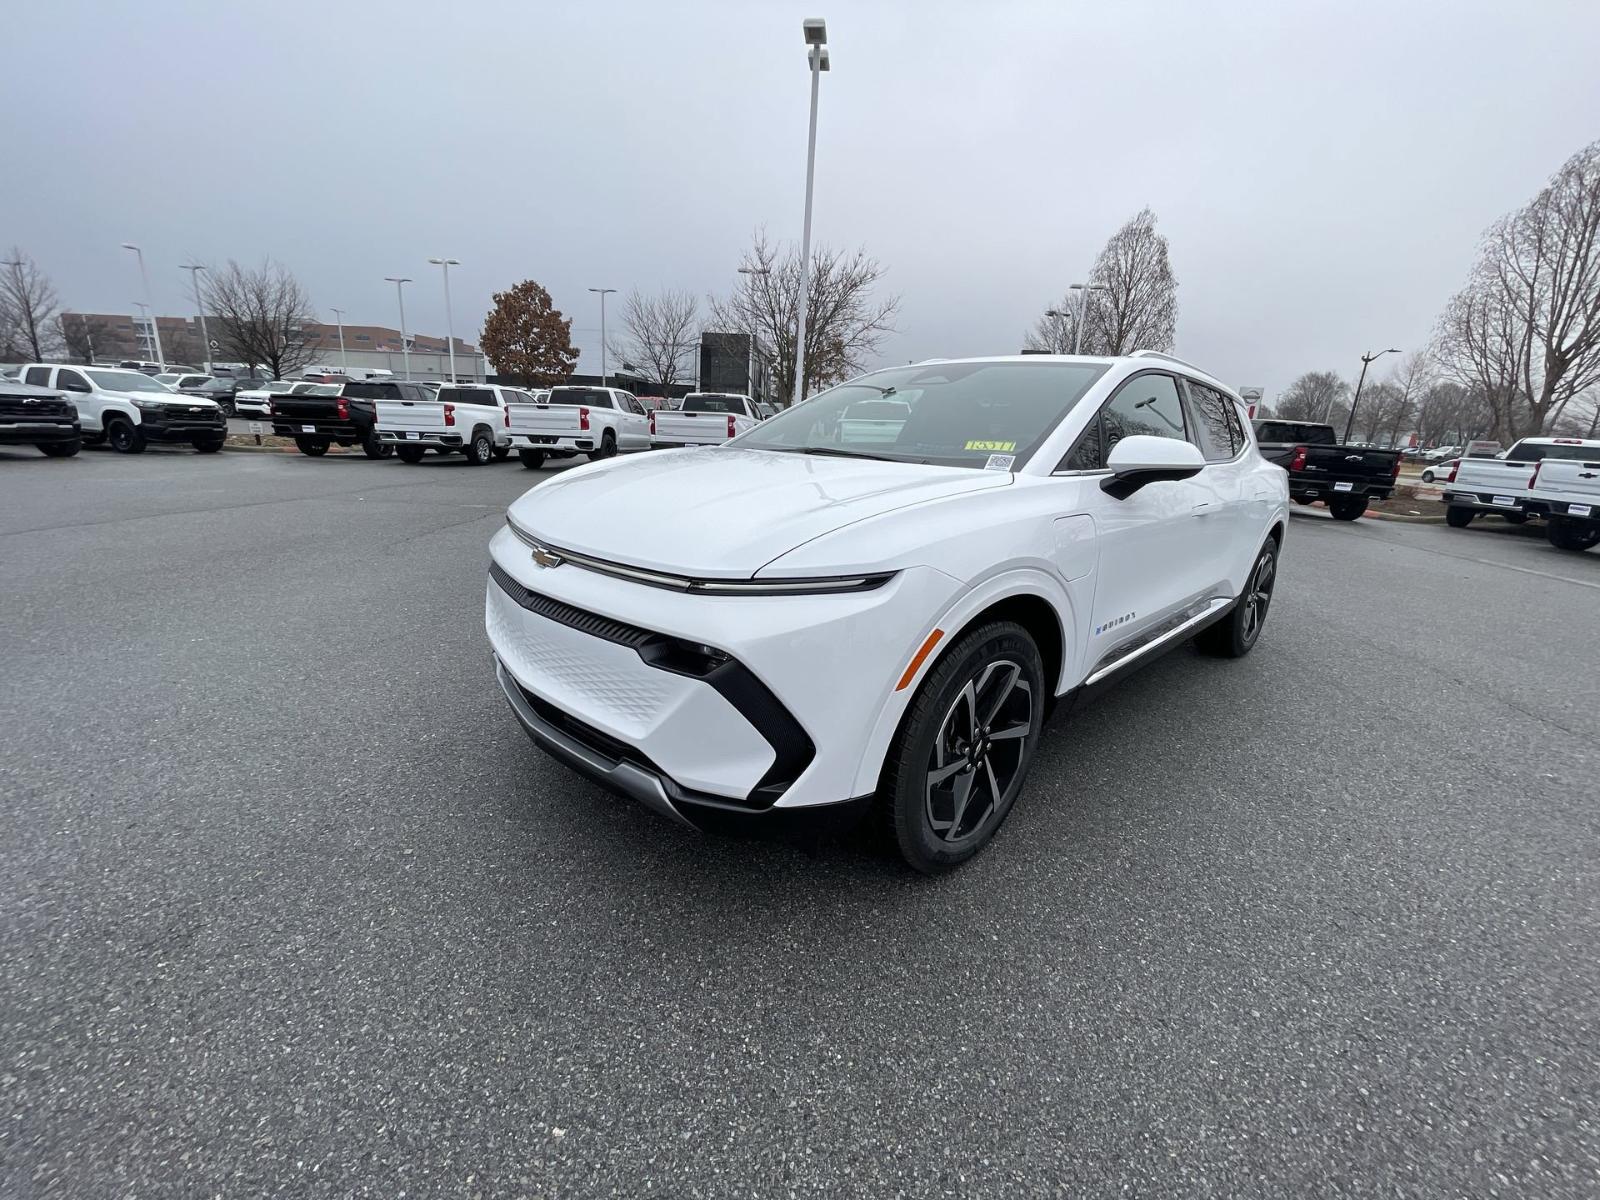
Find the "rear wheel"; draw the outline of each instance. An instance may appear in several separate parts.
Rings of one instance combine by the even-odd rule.
[[[887,826],[906,862],[916,870],[933,875],[950,870],[978,853],[996,835],[1022,787],[1042,725],[1045,685],[1042,661],[1032,636],[1016,622],[999,621],[979,627],[950,648],[925,679],[905,717],[888,756],[880,800]]]
[[[217,453],[223,448],[225,441],[225,435],[208,435],[206,436],[196,436],[191,439],[191,444],[196,451],[202,453]]]
[[[493,440],[488,431],[480,427],[474,430],[471,440],[466,446],[464,451],[469,465],[478,466],[489,464],[493,458]]]
[[[374,459],[390,457],[394,449],[392,444],[380,442],[374,430],[368,434],[361,444],[363,452],[368,458]]]
[[[113,450],[119,453],[130,454],[142,453],[147,445],[143,433],[129,421],[123,418],[113,418],[107,425],[107,438]]]
[[[1457,505],[1447,507],[1446,518],[1447,525],[1452,528],[1465,528],[1470,524],[1475,514],[1473,509]]]
[[[1421,477],[1424,483],[1432,483],[1435,477],[1431,470],[1424,470]]]
[[[421,463],[426,453],[426,447],[399,446],[394,450],[400,461],[409,464]]]
[[[518,453],[519,459],[525,468],[536,470],[541,468],[545,460],[545,455],[543,451],[528,449],[520,449]]]
[[[1270,538],[1262,548],[1252,568],[1244,589],[1228,616],[1207,628],[1195,637],[1194,644],[1203,653],[1217,657],[1238,658],[1249,652],[1260,636],[1270,605],[1275,584],[1277,543]]]
[[[1367,505],[1366,498],[1362,496],[1337,496],[1328,498],[1327,504],[1334,518],[1343,521],[1352,521],[1358,519],[1365,512]]]
[[[295,442],[297,447],[301,454],[313,457],[319,457],[325,455],[328,451],[330,443],[328,439],[305,437],[296,437]]]
[[[1573,551],[1584,551],[1600,543],[1600,525],[1583,525],[1561,519],[1551,519],[1547,526],[1547,538],[1552,545],[1561,549]]]
[[[611,457],[617,454],[617,446],[614,433],[610,430],[605,430],[599,448],[589,454],[590,460],[597,460]]]
[[[38,444],[37,448],[45,455],[49,457],[61,458],[74,456],[79,453],[82,443],[80,439],[53,443]]]

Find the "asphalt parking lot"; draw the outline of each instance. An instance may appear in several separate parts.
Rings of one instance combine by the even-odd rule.
[[[1512,529],[1334,521],[1297,511],[1263,643],[1238,663],[1172,654],[1048,733],[1025,796],[990,851],[952,877],[915,878],[861,836],[812,849],[698,838],[612,797],[546,759],[523,736],[496,689],[481,622],[486,541],[533,476],[518,466],[172,451],[50,459],[0,450],[5,836],[0,842],[0,1196],[50,1196],[1593,1196],[1600,1188],[1600,829],[1596,782],[1600,552],[1565,553]]]

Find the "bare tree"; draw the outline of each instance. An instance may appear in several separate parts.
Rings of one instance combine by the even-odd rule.
[[[1156,215],[1148,207],[1131,219],[1108,241],[1091,272],[1084,340],[1084,352],[1113,355],[1125,354],[1137,349],[1170,350],[1174,347],[1177,314],[1176,281],[1171,269],[1167,239],[1156,231]]]
[[[1024,345],[1026,350],[1057,354],[1073,354],[1080,308],[1076,295],[1070,292],[1062,300],[1039,317],[1033,329],[1025,336]]]
[[[1292,421],[1325,422],[1348,413],[1348,399],[1351,393],[1350,385],[1334,371],[1316,371],[1302,374],[1286,389],[1273,406],[1275,414],[1280,419]]]
[[[254,367],[266,367],[275,378],[283,378],[308,363],[318,340],[313,307],[304,288],[286,268],[267,259],[259,268],[248,269],[231,260],[225,269],[209,271],[204,276],[203,302],[224,352]]]
[[[642,369],[653,384],[664,389],[678,384],[688,376],[699,337],[699,303],[692,293],[669,289],[648,297],[635,288],[625,299],[621,316],[625,336],[607,347],[613,357]]]
[[[1551,428],[1574,398],[1600,382],[1600,141],[1575,153],[1527,206],[1495,223],[1486,234],[1478,260],[1466,286],[1449,302],[1436,330],[1435,342],[1442,366],[1453,379],[1484,394],[1493,412],[1495,437],[1505,440]]]
[[[98,354],[103,354],[119,343],[116,331],[104,320],[90,320],[84,313],[66,312],[59,315],[57,320],[60,340],[70,358],[87,364],[93,362]]]
[[[57,323],[59,300],[53,285],[33,260],[17,247],[13,247],[5,260],[0,277],[0,333],[10,345],[6,352],[40,363],[59,346],[59,327]]]
[[[848,253],[825,247],[815,247],[809,272],[804,395],[859,373],[890,331],[899,305],[899,296],[875,297],[873,292],[886,270],[862,248]],[[749,333],[774,355],[780,398],[787,404],[794,376],[800,255],[793,248],[780,252],[760,230],[742,258],[740,284],[727,299],[711,298],[711,321],[723,331]]]
[[[1433,378],[1431,359],[1426,352],[1416,351],[1404,356],[1388,380],[1388,386],[1392,391],[1385,404],[1381,407],[1382,419],[1373,427],[1375,432],[1368,435],[1368,440],[1376,440],[1379,433],[1387,431],[1388,445],[1396,445],[1403,429],[1410,431],[1414,423],[1422,397]]]

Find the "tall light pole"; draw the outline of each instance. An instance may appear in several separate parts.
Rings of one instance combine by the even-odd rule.
[[[1061,319],[1065,318],[1068,314],[1060,310],[1054,309],[1050,309],[1045,311],[1045,316],[1055,320],[1055,332],[1054,341],[1055,345],[1052,346],[1051,353],[1060,353],[1060,350],[1055,347],[1059,345],[1061,339],[1060,328],[1060,323]]]
[[[1358,384],[1346,425],[1342,441],[1348,443],[1368,366],[1377,359],[1387,354],[1397,354],[1401,352],[1397,349],[1392,348],[1379,352],[1368,352],[1361,357],[1362,369],[1358,380]]]
[[[451,310],[449,286],[449,266],[460,265],[459,260],[448,258],[430,258],[428,263],[441,266],[443,273],[444,292],[447,314],[447,325],[450,383],[456,383],[456,370],[454,354],[453,318]]]
[[[344,310],[337,308],[330,308],[336,317],[341,360],[341,367],[344,373],[348,375],[348,362],[342,324],[342,317]]]
[[[207,269],[203,264],[183,264],[179,267],[190,272],[193,294],[201,326],[202,339],[205,354],[204,369],[209,373],[211,369],[211,348],[203,306],[198,286],[198,273]]]
[[[809,263],[812,215],[815,150],[820,73],[830,70],[825,21],[818,17],[803,20],[803,36],[807,46],[811,78],[805,201],[801,260],[800,264],[794,387],[791,404],[803,401],[806,333],[808,310]]]
[[[124,242],[122,247],[133,251],[137,257],[145,294],[146,310],[153,309],[149,282],[140,246]],[[159,331],[151,317],[149,326],[158,363],[164,372],[165,362],[160,340]]]
[[[409,277],[385,277],[386,281],[395,283],[399,308],[401,341],[403,358],[404,378],[410,381],[409,352],[407,339],[403,297],[403,285],[412,281]]]
[[[600,295],[601,311],[601,349],[602,387],[607,386],[606,333],[606,295],[613,293],[618,289],[610,288],[588,288],[587,291]]]
[[[144,338],[144,349],[143,353],[147,354],[151,353],[152,333],[152,328],[149,313],[149,304],[137,301],[133,304],[140,310],[141,315],[140,319]]]
[[[1108,290],[1102,285],[1076,283],[1069,285],[1069,291],[1078,291],[1079,297],[1074,334],[1074,343],[1073,352],[1075,356],[1081,353],[1082,331],[1086,323],[1088,296],[1091,291],[1098,290]]]

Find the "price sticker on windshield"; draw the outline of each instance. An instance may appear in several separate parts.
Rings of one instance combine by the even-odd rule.
[[[1012,441],[970,440],[965,443],[965,450],[970,451],[1008,452],[1016,450],[1016,443]]]
[[[1015,459],[1015,455],[1005,454],[990,454],[986,462],[984,470],[1009,472],[1012,468]]]

